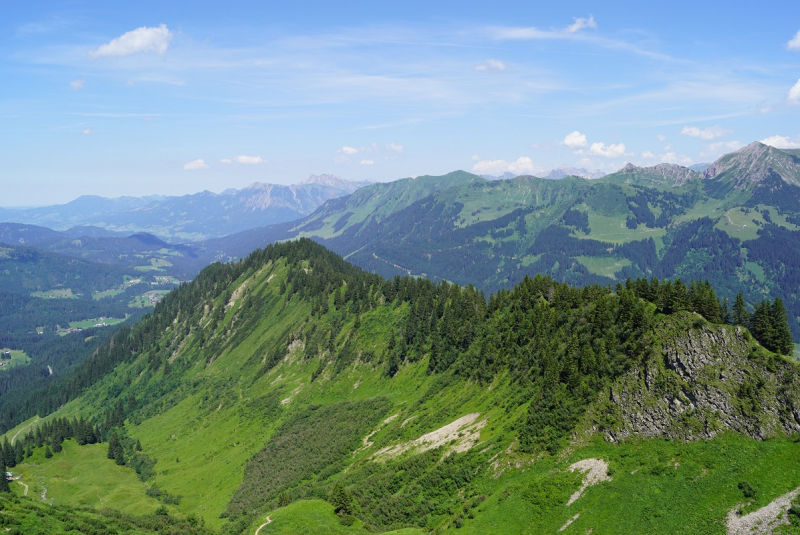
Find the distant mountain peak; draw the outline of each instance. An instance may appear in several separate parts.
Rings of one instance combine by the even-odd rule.
[[[756,141],[732,153],[722,156],[708,167],[702,175],[706,178],[720,180],[726,179],[731,180],[736,188],[740,188],[759,183],[769,176],[773,172],[778,174],[784,182],[796,186],[800,186],[800,158],[783,150]]]
[[[606,173],[598,170],[594,171],[589,171],[584,168],[578,168],[566,166],[552,169],[544,178],[551,179],[560,179],[569,176],[579,177],[589,179],[597,179],[606,176]]]
[[[651,185],[654,183],[660,185],[666,185],[675,187],[683,185],[689,181],[700,177],[701,174],[686,167],[674,164],[662,163],[653,166],[643,167],[628,163],[620,171],[609,176],[617,176],[622,178],[625,183],[634,183],[639,182]]]

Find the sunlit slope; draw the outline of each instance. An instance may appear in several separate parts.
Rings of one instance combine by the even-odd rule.
[[[122,431],[155,463],[140,489],[157,487],[180,514],[200,514],[208,524],[234,533],[251,532],[271,518],[261,532],[286,533],[311,521],[336,534],[411,528],[442,531],[464,529],[477,533],[553,533],[580,512],[569,529],[619,533],[673,533],[680,517],[696,532],[723,533],[726,515],[741,504],[748,513],[800,484],[800,475],[785,468],[800,459],[796,442],[781,437],[798,429],[792,408],[800,406],[797,365],[764,350],[741,327],[714,325],[695,312],[665,310],[625,289],[618,295],[601,286],[575,290],[546,278],[527,279],[517,289],[486,299],[474,290],[410,279],[383,280],[363,272],[307,240],[268,248],[233,266],[214,265],[169,296],[151,315],[113,344],[125,350],[115,368],[56,415],[81,415],[101,423],[120,407],[126,417]],[[567,506],[585,476],[568,468],[581,460],[595,468],[595,484]],[[335,517],[318,500],[332,501],[338,484],[349,497],[348,513]],[[53,498],[69,503],[88,503],[86,493],[66,492]],[[643,441],[641,437],[713,440],[692,443]],[[759,490],[747,503],[737,485],[743,481]],[[626,399],[645,400],[649,426],[636,419],[643,409]],[[46,480],[53,460],[41,462],[42,485],[58,489]],[[94,505],[124,508],[128,500],[112,498]],[[611,503],[626,515],[611,515]],[[82,486],[80,474],[70,484]]]

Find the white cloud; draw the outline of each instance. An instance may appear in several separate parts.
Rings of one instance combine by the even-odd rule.
[[[197,159],[187,163],[183,165],[183,170],[197,170],[206,169],[209,167],[204,161],[204,159]]]
[[[588,18],[574,18],[574,23],[563,30],[566,33],[575,33],[585,28],[589,28],[596,29],[597,25],[591,14]]]
[[[83,89],[85,84],[84,80],[80,79],[79,80],[75,80],[70,82],[70,87],[73,91],[77,91]]]
[[[800,148],[800,141],[793,140],[786,136],[774,135],[761,140],[761,143],[780,149],[795,149]]]
[[[240,164],[244,164],[253,165],[263,163],[264,160],[260,156],[255,156],[239,155],[232,159]]]
[[[80,134],[85,135],[90,135],[94,134],[94,132],[93,130],[89,128],[84,128],[86,129],[81,130]]]
[[[400,153],[404,152],[404,148],[401,144],[390,143],[386,145],[386,148],[395,152]]]
[[[800,104],[800,79],[790,90],[787,96],[788,101],[793,104]]]
[[[372,160],[363,160],[359,163],[362,165],[373,165],[374,163],[374,161]]]
[[[573,18],[574,23],[560,30],[543,30],[533,27],[511,27],[501,28],[495,33],[496,38],[513,40],[520,39],[549,39],[566,38],[579,32],[580,30],[588,28],[597,29],[597,23],[591,15],[587,18]]]
[[[733,151],[737,150],[743,146],[739,141],[719,141],[708,145],[708,150],[712,152],[721,151]]]
[[[587,141],[586,136],[578,131],[574,131],[569,134],[567,134],[561,143],[571,149],[575,150],[587,146]]]
[[[648,151],[644,151],[643,153],[642,151],[641,157],[647,159],[651,159],[655,158],[655,156],[652,152]]]
[[[477,162],[473,167],[473,172],[477,174],[500,175],[506,172],[514,173],[518,175],[527,174],[532,174],[538,171],[542,171],[542,169],[534,164],[531,158],[527,157],[519,157],[516,161],[510,162],[503,160],[486,160]]]
[[[660,161],[664,163],[684,165],[685,166],[691,165],[694,161],[692,159],[686,156],[680,156],[673,152],[666,152],[659,157]]]
[[[108,43],[102,45],[95,50],[89,52],[90,57],[94,58],[103,57],[119,57],[141,52],[153,52],[160,55],[164,54],[167,50],[173,35],[164,23],[157,27],[141,27],[126,33]]]
[[[337,153],[344,154],[353,155],[358,153],[359,149],[353,147],[347,146],[343,146],[342,148],[336,151]]]
[[[474,161],[480,161],[480,156],[476,154],[477,155],[474,155],[470,158]]]
[[[483,63],[474,67],[474,70],[477,71],[498,72],[506,70],[507,68],[506,64],[502,61],[494,59],[488,59]]]
[[[705,140],[711,140],[725,135],[732,132],[719,126],[714,126],[703,129],[693,126],[684,126],[680,133],[682,135],[690,137],[699,138]]]
[[[616,158],[625,155],[625,146],[623,143],[606,145],[602,142],[596,142],[591,145],[589,149],[589,153],[595,155],[610,158]]]
[[[800,30],[798,30],[798,31],[795,35],[786,45],[787,49],[792,50],[800,50]]]
[[[667,137],[664,135],[662,134],[660,134],[656,136],[656,138],[659,142],[663,142],[666,141]]]
[[[225,158],[220,160],[220,162],[224,164],[231,164],[232,162],[232,160],[228,158]]]

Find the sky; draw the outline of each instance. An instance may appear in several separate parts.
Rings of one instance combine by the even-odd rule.
[[[244,187],[254,182],[298,183],[312,174],[332,173],[347,179],[384,181],[461,169],[481,174],[543,174],[553,167],[568,166],[611,172],[630,162],[638,165],[703,163],[758,140],[783,148],[800,148],[800,2],[772,1],[768,9],[739,9],[726,2],[548,2],[497,1],[317,2],[164,1],[111,2],[62,0],[54,1],[4,2],[0,25],[0,206],[33,206],[67,202],[81,195],[176,195]]]

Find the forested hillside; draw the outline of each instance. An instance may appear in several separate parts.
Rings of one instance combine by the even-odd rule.
[[[45,449],[63,443],[67,455],[96,451],[96,439],[109,446],[98,462],[130,467],[143,482],[139,492],[160,500],[169,513],[201,516],[209,526],[234,534],[256,529],[272,514],[266,532],[289,533],[311,517],[344,533],[398,529],[508,533],[554,532],[579,510],[584,530],[671,533],[673,522],[652,523],[653,507],[662,510],[652,485],[669,490],[673,507],[681,507],[682,523],[709,532],[724,532],[723,519],[742,499],[736,484],[745,479],[761,493],[743,511],[755,510],[800,483],[779,465],[800,452],[786,436],[800,427],[794,415],[800,406],[800,377],[796,364],[756,343],[784,353],[791,349],[782,301],[763,301],[754,309],[742,306],[743,298],[730,310],[707,283],[640,279],[625,285],[572,287],[546,276],[523,279],[515,288],[487,295],[473,287],[402,276],[387,280],[353,266],[307,239],[268,247],[235,264],[208,266],[195,280],[176,289],[136,326],[120,329],[85,362],[24,398],[0,405],[6,428],[23,422],[11,433],[37,462],[23,460],[15,469],[31,475],[49,470]],[[654,399],[683,400],[677,404],[648,406],[651,425],[642,425],[632,404],[616,402],[638,387]],[[571,506],[569,496],[580,488],[583,469],[567,469],[578,461],[601,470],[597,485]],[[738,463],[764,438],[772,439],[758,471]],[[708,446],[651,442],[642,438],[713,438]],[[711,494],[701,501],[681,482],[709,473],[696,487]],[[626,518],[609,517],[607,499],[628,510]],[[620,499],[635,486],[643,500]],[[680,471],[669,459],[690,454]],[[719,388],[709,380],[722,374],[730,376]],[[732,460],[720,455],[730,446],[738,449]],[[645,468],[642,488],[631,474]],[[56,480],[37,475],[45,489]]]
[[[487,293],[511,288],[527,275],[544,274],[573,285],[607,284],[639,277],[709,280],[720,295],[731,300],[740,292],[751,307],[766,297],[783,299],[795,339],[800,339],[800,298],[796,292],[800,243],[800,191],[796,151],[785,151],[755,143],[717,161],[704,174],[666,163],[650,168],[629,167],[598,180],[571,178],[552,180],[526,176],[492,182],[464,172],[371,185],[350,196],[330,201],[304,220],[230,237],[223,242],[206,242],[208,250],[242,257],[255,245],[295,237],[311,237],[364,269],[385,276],[412,275],[476,286]]]

